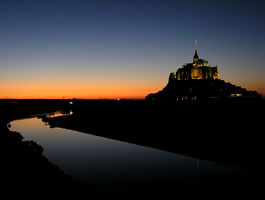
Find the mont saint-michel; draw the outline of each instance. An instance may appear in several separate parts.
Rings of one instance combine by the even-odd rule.
[[[165,88],[161,91],[154,93],[149,94],[146,98],[148,100],[165,101],[201,100],[204,99],[217,99],[240,98],[260,98],[260,94],[255,91],[248,91],[247,89],[236,86],[232,84],[220,79],[217,66],[212,67],[207,60],[199,58],[197,45],[197,41],[195,41],[195,53],[193,57],[193,62],[184,64],[182,68],[179,68],[176,72],[170,73],[168,83]]]
[[[220,79],[220,75],[216,66],[212,67],[206,60],[199,58],[196,44],[192,63],[185,64],[174,73],[170,73],[168,85],[160,92],[148,95],[147,100],[119,99],[106,100],[72,99],[59,99],[55,100],[47,99],[1,99],[0,104],[1,113],[0,118],[0,129],[2,141],[1,149],[4,154],[1,160],[5,173],[9,175],[2,182],[10,182],[9,187],[14,187],[14,179],[18,186],[37,187],[44,188],[48,184],[53,188],[63,187],[58,192],[62,194],[86,192],[90,189],[98,191],[109,191],[117,189],[157,189],[174,191],[180,185],[188,185],[189,189],[194,186],[218,184],[251,185],[258,182],[259,176],[263,171],[262,160],[264,149],[261,131],[264,119],[259,114],[265,112],[264,100],[258,99],[259,94],[228,83]],[[221,101],[198,101],[213,98]],[[241,101],[223,101],[223,99],[238,99]],[[56,167],[52,162],[56,160]]]

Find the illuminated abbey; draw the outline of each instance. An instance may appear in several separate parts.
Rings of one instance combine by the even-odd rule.
[[[190,80],[195,79],[199,80],[210,79],[220,79],[220,76],[217,69],[217,66],[213,67],[210,66],[207,61],[199,58],[197,50],[197,41],[195,41],[195,53],[193,59],[193,63],[188,63],[183,65],[183,67],[178,69],[177,72],[173,73],[170,74],[170,79],[183,80]]]
[[[260,98],[260,94],[255,91],[249,91],[244,88],[232,84],[223,80],[220,80],[220,76],[217,69],[217,66],[211,67],[206,60],[200,59],[198,55],[197,45],[197,41],[195,41],[195,53],[193,58],[193,62],[185,64],[174,73],[170,73],[168,84],[161,90],[156,93],[151,93],[146,96],[146,100],[157,101],[174,102],[190,100],[191,101],[197,100],[214,99],[248,98]]]

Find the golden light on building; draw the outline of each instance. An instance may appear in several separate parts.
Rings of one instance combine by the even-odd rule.
[[[217,69],[217,66],[213,67],[210,66],[206,60],[202,59],[199,58],[198,53],[197,45],[197,41],[195,41],[195,53],[193,59],[193,63],[187,63],[183,65],[183,67],[178,69],[176,73],[172,73],[170,77],[170,78],[180,80],[189,80],[196,79],[200,80],[209,79],[220,79],[220,76]]]

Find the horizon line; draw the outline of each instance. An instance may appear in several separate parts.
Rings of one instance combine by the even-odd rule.
[[[0,98],[0,100],[143,100],[146,98]]]

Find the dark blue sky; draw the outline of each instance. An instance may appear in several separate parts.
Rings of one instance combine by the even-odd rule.
[[[249,89],[254,89],[265,94],[265,68],[264,64],[265,28],[265,1],[259,0],[246,0],[214,1],[204,0],[200,1],[190,0],[181,1],[175,0],[92,0],[88,1],[76,0],[15,1],[9,0],[1,0],[0,6],[0,98],[11,97],[44,97],[55,98],[63,96],[91,98],[118,97],[144,97],[147,93],[162,89],[166,84],[169,73],[175,71],[185,63],[191,62],[194,52],[194,40],[198,40],[198,53],[200,57],[208,60],[210,64],[217,65],[222,79],[240,85]]]

